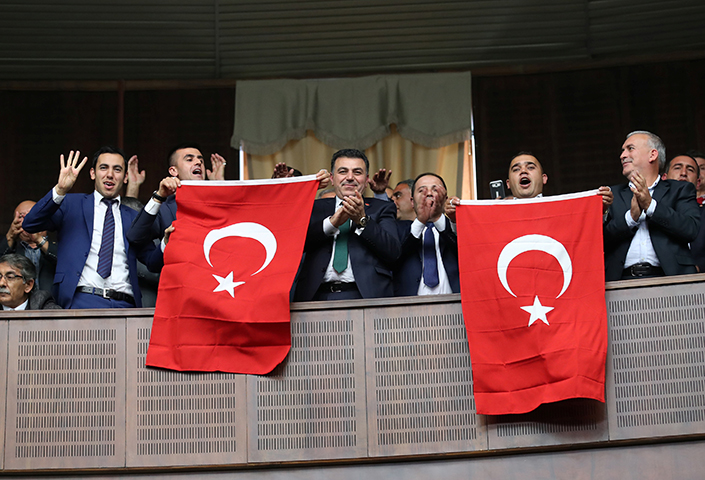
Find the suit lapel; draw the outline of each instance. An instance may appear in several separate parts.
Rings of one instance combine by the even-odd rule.
[[[84,218],[86,229],[88,233],[89,239],[89,245],[92,241],[93,230],[94,220],[94,194],[92,193],[86,195],[83,200],[83,208]]]
[[[666,194],[670,190],[670,186],[668,182],[664,180],[660,180],[656,186],[654,190],[653,199],[657,202],[661,201],[661,200]]]

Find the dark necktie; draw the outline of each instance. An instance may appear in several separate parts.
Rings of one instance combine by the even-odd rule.
[[[348,220],[339,227],[339,233],[336,240],[333,262],[333,267],[336,272],[341,273],[347,268],[348,262],[348,238],[350,227],[350,221]]]
[[[434,222],[427,222],[423,237],[423,258],[424,262],[423,269],[423,275],[424,283],[429,287],[433,288],[439,284],[438,270],[436,254],[435,241],[433,232]]]
[[[103,278],[109,277],[111,273],[114,247],[115,223],[111,205],[116,201],[114,200],[105,198],[101,200],[107,206],[107,210],[105,216],[101,244],[99,254],[99,259],[97,269],[97,273]]]

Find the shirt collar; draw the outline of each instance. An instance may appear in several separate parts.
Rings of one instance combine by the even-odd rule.
[[[94,190],[94,205],[97,206],[100,204],[104,197],[96,190]],[[119,195],[113,199],[117,201],[118,208],[121,204],[121,199],[120,195]]]
[[[28,305],[29,297],[28,299],[17,307],[15,308],[8,307],[3,305],[3,310],[9,310],[13,311],[18,310],[26,310],[26,309]]]

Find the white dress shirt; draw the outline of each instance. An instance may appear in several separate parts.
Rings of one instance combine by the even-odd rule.
[[[92,287],[104,289],[110,289],[133,296],[133,291],[130,283],[128,262],[125,245],[120,207],[120,196],[115,198],[116,202],[111,205],[115,224],[115,234],[111,274],[107,278],[103,278],[97,273],[98,255],[101,244],[105,216],[108,206],[100,200],[104,198],[95,190],[93,196],[94,202],[94,211],[93,228],[90,249],[77,287]],[[55,203],[60,204],[63,200],[64,196],[57,195],[55,188],[52,192]]]
[[[648,263],[654,266],[660,266],[660,262],[653,247],[646,220],[652,216],[658,203],[652,198],[651,202],[647,210],[642,212],[638,220],[634,221],[628,208],[625,214],[625,219],[628,227],[632,229],[638,227],[636,232],[632,240],[625,259],[625,269],[637,263]],[[648,188],[649,192],[653,197],[653,192],[661,177],[657,177],[656,181]],[[630,182],[630,188],[634,185]]]
[[[26,300],[21,304],[15,308],[10,307],[3,305],[2,304],[3,310],[17,311],[24,310],[26,310],[27,309],[29,298]]]
[[[419,283],[418,295],[424,295],[447,294],[453,293],[449,281],[447,273],[444,267],[439,244],[440,232],[445,231],[447,224],[445,215],[441,215],[434,223],[434,228],[432,230],[434,238],[438,272],[439,284],[434,287],[430,287],[425,284],[422,276]],[[412,222],[411,229],[411,233],[415,238],[423,240],[422,236],[427,228],[425,224],[416,219]],[[422,263],[422,273],[425,266],[423,263],[423,254],[421,255]]]
[[[332,254],[323,279],[324,283],[333,282],[351,283],[355,282],[354,274],[350,263],[349,248],[348,251],[348,263],[347,267],[344,271],[339,273],[333,267],[333,262],[339,229],[332,224],[330,218],[332,217],[328,217],[323,220],[323,230],[326,235],[335,237],[333,245]],[[364,231],[364,228],[356,228],[353,232],[352,228],[347,235],[350,235],[354,234],[359,235]],[[336,210],[340,208],[343,200],[335,196],[335,206]]]

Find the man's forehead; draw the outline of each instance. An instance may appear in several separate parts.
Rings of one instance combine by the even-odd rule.
[[[125,161],[123,157],[119,154],[107,153],[102,153],[98,158],[96,164],[96,168],[100,167],[101,165],[105,165],[112,166],[120,164],[120,166],[125,166]]]
[[[669,169],[676,165],[681,164],[679,165],[684,165],[688,164],[692,166],[697,170],[699,167],[697,162],[695,159],[688,156],[677,156],[672,159],[669,165]]]
[[[360,167],[364,169],[365,168],[365,164],[364,160],[360,158],[342,157],[337,157],[335,164],[336,170],[344,165],[342,164],[346,164],[344,168],[350,168],[351,164],[355,168]]]
[[[443,185],[440,179],[432,175],[426,175],[416,180],[415,186],[417,189],[421,187],[428,187],[437,186],[442,187]]]
[[[539,166],[541,165],[537,158],[531,155],[521,155],[516,157],[511,161],[510,166],[510,170],[516,166],[529,165],[534,165]]]
[[[396,186],[393,192],[396,194],[397,193],[401,194],[402,193],[410,188],[408,184],[404,183],[403,183]]]
[[[176,155],[181,158],[192,157],[203,158],[202,154],[198,149],[189,147],[190,148],[185,148],[177,150]]]
[[[4,273],[9,272],[19,273],[18,272],[18,271],[9,264],[5,262],[1,263],[0,264],[0,272]]]
[[[21,203],[17,206],[15,210],[16,212],[25,213],[29,212],[29,211],[35,204],[35,202],[31,201],[26,201]]]

